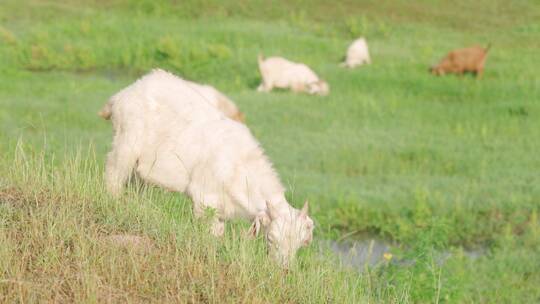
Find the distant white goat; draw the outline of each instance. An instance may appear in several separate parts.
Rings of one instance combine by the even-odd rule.
[[[190,87],[192,90],[203,97],[202,101],[207,103],[215,107],[228,117],[232,119],[240,122],[244,122],[245,118],[244,114],[241,112],[239,110],[235,103],[222,93],[213,87],[209,85],[200,84],[186,80],[182,80],[186,86]],[[107,120],[111,118],[111,104],[109,103],[97,114]]]
[[[371,60],[369,54],[367,42],[364,38],[359,38],[352,43],[349,47],[347,51],[345,62],[342,63],[342,66],[346,67],[351,68],[365,64],[370,64]]]
[[[307,65],[290,61],[281,57],[270,57],[265,59],[259,54],[258,61],[259,68],[262,78],[262,84],[256,89],[260,92],[268,92],[275,88],[290,89],[294,92],[305,92],[309,94],[327,95],[329,91],[329,87],[327,83],[319,78]]]
[[[205,102],[201,94],[195,91],[190,83],[162,70],[155,70],[113,96],[104,108],[110,109],[114,132],[113,147],[108,156],[106,167],[106,182],[108,190],[117,196],[133,170],[144,180],[170,190],[185,193],[192,198],[195,217],[202,217],[206,208],[215,209],[211,232],[217,236],[223,235],[225,220],[239,217],[252,221],[251,234],[256,236],[262,228],[265,233],[271,256],[285,266],[293,259],[297,250],[311,242],[314,223],[307,214],[308,206],[307,201],[301,211],[289,205],[284,195],[285,191],[275,171],[259,145],[245,125],[226,118],[213,106]]]

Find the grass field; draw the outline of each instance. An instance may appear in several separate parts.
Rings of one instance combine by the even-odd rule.
[[[134,302],[253,303],[533,303],[540,302],[540,117],[540,4],[535,0],[425,1],[278,1],[91,1],[1,0],[0,9],[0,302]],[[295,207],[309,198],[318,240],[375,236],[399,243],[393,258],[415,260],[410,266],[387,262],[358,272],[336,266],[333,256],[320,256],[317,243],[300,253],[298,264],[286,276],[266,260],[264,241],[243,241],[242,233],[247,223],[232,223],[224,240],[215,240],[204,233],[206,224],[192,219],[189,199],[151,187],[131,187],[119,201],[108,196],[103,189],[103,162],[111,142],[111,125],[95,115],[108,97],[154,67],[162,67],[191,80],[212,84],[232,98],[247,116],[247,124],[262,144],[288,188],[288,196]],[[305,62],[330,84],[330,96],[316,97],[283,92],[256,93],[260,79],[255,58],[260,53]],[[432,77],[426,70],[452,48],[492,44],[483,80],[466,77]],[[348,71],[338,66],[349,43],[358,36],[366,36],[374,64]],[[103,238],[117,232],[149,237],[155,246],[148,252],[111,246]],[[487,253],[476,259],[466,257],[462,250],[483,247]],[[442,251],[453,252],[443,265],[435,257]]]

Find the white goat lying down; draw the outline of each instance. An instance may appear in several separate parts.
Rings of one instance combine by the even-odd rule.
[[[305,92],[309,94],[327,95],[329,91],[329,87],[327,83],[319,78],[307,65],[290,61],[281,57],[270,57],[265,59],[259,54],[258,61],[259,68],[262,78],[262,84],[256,89],[260,92],[268,92],[275,88],[290,89],[294,92]]]
[[[366,40],[362,37],[354,41],[349,47],[347,51],[346,58],[344,63],[341,65],[345,67],[352,68],[366,64],[370,64],[371,62],[367,44]]]
[[[251,234],[257,235],[262,228],[268,242],[271,256],[286,267],[297,250],[311,242],[314,223],[307,213],[307,201],[302,210],[298,210],[289,205],[284,195],[285,191],[275,171],[259,145],[245,125],[226,118],[219,110],[203,101],[201,95],[195,92],[188,82],[162,70],[155,70],[113,96],[105,107],[110,109],[114,132],[113,147],[106,162],[106,182],[108,190],[117,196],[133,169],[142,179],[170,190],[185,193],[192,198],[195,217],[202,217],[206,208],[215,209],[216,213],[212,226],[212,233],[217,236],[223,235],[225,220],[240,217],[252,221]]]
[[[239,110],[235,103],[233,102],[226,96],[213,87],[209,85],[205,85],[185,80],[181,80],[184,82],[184,85],[190,88],[196,93],[202,97],[201,101],[208,103],[215,107],[228,117],[234,120],[241,122],[245,122],[245,117],[243,113],[239,111]],[[106,120],[110,119],[111,113],[111,104],[110,102],[97,114]]]

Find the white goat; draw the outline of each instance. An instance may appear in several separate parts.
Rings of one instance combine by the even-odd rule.
[[[275,88],[290,89],[294,92],[305,92],[309,94],[327,95],[329,91],[329,87],[327,83],[319,78],[307,65],[290,61],[281,57],[270,57],[265,59],[259,54],[258,61],[259,68],[262,78],[262,84],[256,89],[260,92],[268,92]]]
[[[239,110],[235,103],[222,93],[213,87],[209,85],[200,84],[186,80],[182,80],[186,86],[190,87],[192,90],[203,97],[201,101],[208,103],[215,107],[228,117],[234,120],[241,122],[245,122],[245,117],[243,113],[239,111]],[[97,114],[107,120],[111,118],[111,103],[107,103],[105,107]]]
[[[114,132],[113,147],[108,156],[106,167],[106,183],[109,191],[115,195],[119,194],[125,182],[134,169],[142,179],[170,190],[185,193],[192,198],[195,217],[204,216],[204,210],[210,208],[216,210],[212,225],[212,233],[217,236],[223,235],[225,220],[240,217],[253,222],[250,233],[256,236],[262,228],[265,233],[271,256],[286,267],[300,247],[310,243],[314,224],[307,214],[307,201],[301,211],[290,206],[284,195],[285,191],[275,171],[259,145],[245,125],[226,118],[213,106],[205,102],[202,97],[188,82],[161,70],[155,70],[113,96],[105,107],[110,109]]]
[[[371,61],[366,40],[362,37],[354,41],[349,47],[347,51],[346,58],[344,63],[341,65],[345,67],[352,68],[366,64],[370,64]]]

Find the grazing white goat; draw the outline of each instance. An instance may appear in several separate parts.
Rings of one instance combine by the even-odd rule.
[[[215,107],[228,117],[234,120],[241,122],[245,122],[245,117],[243,113],[239,111],[239,110],[235,103],[233,102],[226,96],[213,87],[209,85],[205,85],[185,80],[182,80],[186,86],[190,87],[191,89],[202,97],[201,101],[208,103]],[[111,118],[111,104],[110,102],[97,114],[107,120]]]
[[[162,70],[155,70],[113,96],[105,107],[110,109],[114,132],[113,147],[108,156],[106,167],[106,182],[108,190],[117,196],[133,170],[144,180],[170,190],[185,193],[192,198],[195,217],[202,217],[206,208],[215,209],[211,232],[217,236],[223,235],[225,220],[240,217],[252,221],[251,234],[256,235],[263,229],[272,257],[286,267],[300,247],[309,244],[312,238],[314,223],[307,213],[307,201],[302,210],[298,210],[289,205],[284,195],[285,191],[275,171],[256,140],[245,125],[226,118],[213,106],[207,103],[200,94],[193,89],[190,83]]]
[[[290,89],[294,92],[305,92],[309,94],[327,95],[329,91],[329,87],[327,83],[319,78],[307,65],[290,61],[281,57],[270,57],[265,59],[259,54],[258,61],[259,68],[262,78],[262,84],[256,89],[260,92],[268,92],[275,88]]]
[[[351,68],[365,64],[370,64],[371,61],[366,40],[362,37],[354,41],[349,47],[347,51],[345,62],[342,63],[342,66],[346,67]]]

